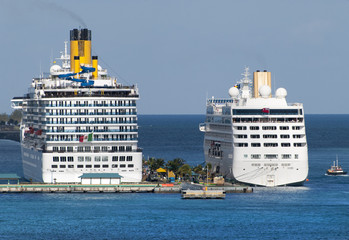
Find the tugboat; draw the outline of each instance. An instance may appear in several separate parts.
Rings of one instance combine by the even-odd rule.
[[[327,174],[330,175],[346,175],[347,173],[347,172],[343,170],[341,166],[339,166],[338,161],[338,155],[335,162],[334,160],[333,163],[333,164],[330,169],[327,170]]]

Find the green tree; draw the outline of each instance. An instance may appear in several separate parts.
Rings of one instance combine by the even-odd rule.
[[[193,168],[193,171],[200,176],[198,177],[202,179],[203,179],[203,176],[206,176],[206,171],[204,171],[204,169],[202,165],[201,164],[196,166]]]
[[[17,121],[17,123],[21,122],[22,117],[22,113],[21,110],[16,109],[16,110],[13,111],[9,117],[11,120],[12,118],[14,122]]]
[[[187,164],[185,164],[179,168],[177,174],[178,172],[178,175],[185,179],[186,178],[191,176],[193,174],[191,174],[192,172],[192,168]]]
[[[149,166],[150,171],[155,172],[157,168],[164,167],[165,163],[164,159],[159,159],[161,158],[155,159],[156,158],[151,158],[147,161],[147,165]]]
[[[169,171],[174,171],[172,172],[177,173],[181,166],[183,166],[183,165],[185,161],[183,159],[179,158],[175,158],[174,160],[171,160],[167,162],[166,166]]]
[[[6,113],[2,113],[1,115],[0,113],[0,122],[4,122],[4,123],[8,122],[9,118],[9,117]]]

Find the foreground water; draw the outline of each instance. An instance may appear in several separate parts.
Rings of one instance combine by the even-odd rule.
[[[181,200],[179,194],[0,194],[0,239],[223,239],[349,239],[349,176],[326,176],[324,173],[337,154],[344,168],[349,169],[349,115],[307,115],[306,119],[310,169],[308,182],[302,187],[270,188],[256,188],[253,194],[228,194],[225,200]],[[164,158],[168,161],[180,156],[190,164],[194,165],[203,162],[202,147],[203,136],[198,130],[198,123],[203,122],[204,116],[140,116],[140,146],[144,148],[144,155]],[[20,146],[15,142],[3,140],[0,143],[0,173],[15,172],[21,175]]]

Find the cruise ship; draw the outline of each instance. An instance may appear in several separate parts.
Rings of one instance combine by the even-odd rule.
[[[212,164],[211,173],[223,176],[227,179],[252,185],[269,187],[291,185],[302,185],[308,176],[308,154],[303,107],[302,103],[286,103],[287,90],[283,88],[278,88],[272,97],[271,84],[271,73],[267,71],[257,71],[253,73],[253,82],[250,78],[249,68],[246,68],[242,79],[234,86],[229,89],[230,98],[220,99],[215,98],[207,99],[205,123],[199,125],[200,130],[205,132],[204,141],[204,148],[205,162]]]
[[[142,178],[142,151],[138,146],[138,131],[136,102],[139,98],[137,86],[126,86],[119,83],[116,78],[109,76],[107,70],[102,68],[98,63],[98,56],[92,56],[91,45],[91,30],[85,29],[72,29],[70,33],[70,54],[68,54],[68,42],[65,42],[65,48],[58,60],[62,65],[55,64],[50,67],[50,73],[33,79],[28,92],[22,97],[16,97],[11,100],[13,109],[21,109],[23,118],[20,126],[21,146],[24,177],[28,180],[36,182],[53,183],[74,183],[82,181],[79,177],[85,173],[118,173],[122,178],[122,182],[140,182]]]

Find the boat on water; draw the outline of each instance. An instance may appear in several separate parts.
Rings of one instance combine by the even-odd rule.
[[[347,172],[343,170],[341,166],[339,165],[338,161],[338,157],[336,157],[336,161],[333,161],[333,165],[327,170],[327,174],[330,175],[346,175],[347,173]]]
[[[60,58],[61,65],[55,64],[50,67],[50,73],[33,79],[28,93],[21,97],[15,97],[11,100],[13,109],[21,109],[23,118],[20,127],[20,135],[24,178],[35,182],[54,183],[73,183],[82,181],[79,177],[84,174],[97,173],[101,175],[114,173],[120,175],[123,182],[140,182],[142,178],[142,149],[138,148],[138,131],[136,102],[139,98],[138,88],[134,85],[126,86],[119,83],[116,78],[109,76],[107,70],[98,65],[98,56],[92,56],[91,45],[91,30],[85,29],[72,29],[70,33],[70,54],[68,54],[68,42],[65,42],[65,49]]]
[[[229,89],[230,98],[208,98],[206,104],[206,118],[205,123],[200,124],[199,129],[205,133],[204,140],[204,149],[205,161],[212,165],[212,172],[227,179],[252,185],[272,187],[290,185],[302,185],[307,178],[308,172],[308,149],[306,136],[303,103],[286,103],[287,90],[283,88],[278,88],[272,97],[271,84],[271,73],[266,71],[256,71],[253,75],[253,82],[249,77],[249,69],[246,68],[242,79],[233,87]]]

